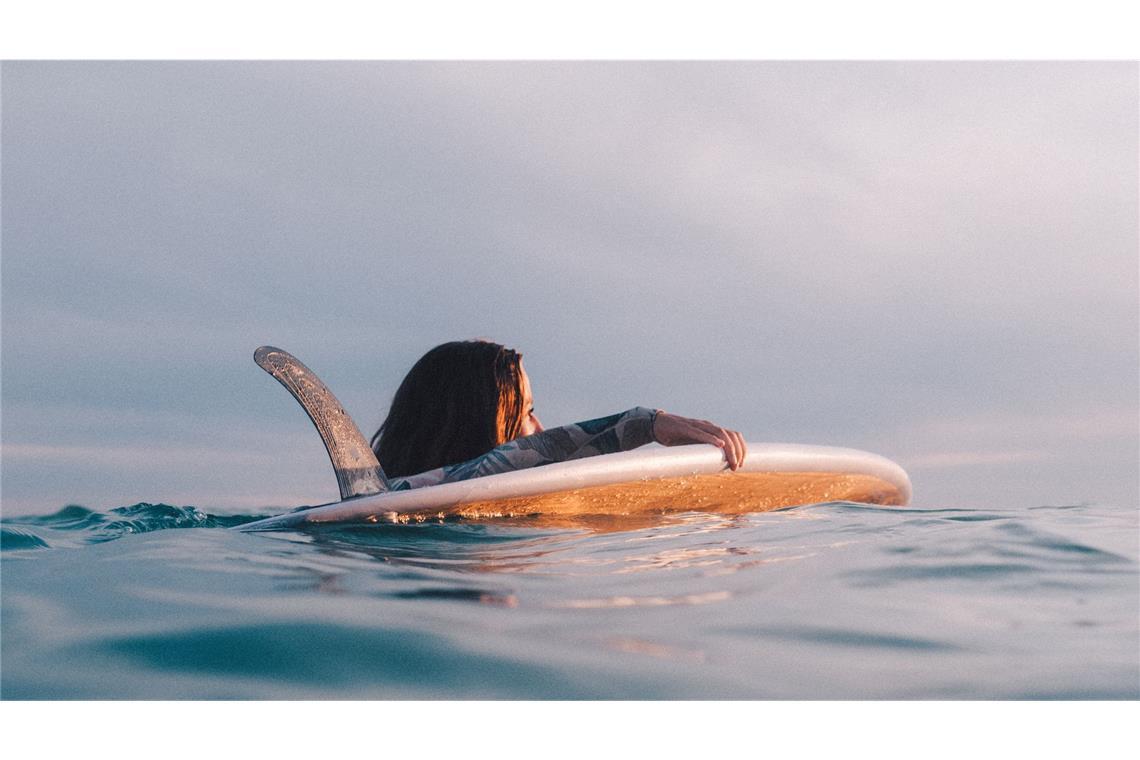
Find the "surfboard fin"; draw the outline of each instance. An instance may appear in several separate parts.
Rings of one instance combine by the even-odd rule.
[[[301,405],[317,429],[324,443],[337,478],[342,500],[391,490],[390,484],[374,453],[354,422],[324,383],[305,365],[286,351],[270,346],[261,346],[254,352],[254,361],[283,385]]]

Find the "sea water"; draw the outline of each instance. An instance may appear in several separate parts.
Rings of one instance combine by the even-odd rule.
[[[246,533],[232,528],[269,514],[215,515],[197,508],[144,504],[102,511],[72,505],[48,516],[4,518],[0,586],[0,698],[17,699],[1140,699],[1140,588],[1137,507],[1127,506],[1043,506],[1035,508],[898,508],[830,503],[748,515],[682,514],[631,525],[612,519],[586,529],[555,529],[519,522],[332,525],[280,532]]]

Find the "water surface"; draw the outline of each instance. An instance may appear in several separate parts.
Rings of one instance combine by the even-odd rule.
[[[1140,584],[1135,507],[1067,506],[1014,509],[897,508],[831,503],[741,516],[688,513],[644,523],[598,520],[592,529],[570,530],[520,522],[345,525],[276,533],[244,533],[231,527],[266,515],[210,515],[196,508],[143,504],[101,512],[71,505],[52,515],[3,520],[1,696],[5,699],[595,699],[1140,699]]]

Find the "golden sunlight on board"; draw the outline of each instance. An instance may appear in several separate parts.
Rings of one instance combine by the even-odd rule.
[[[391,515],[389,519],[405,522],[455,517],[481,521],[503,519],[531,518],[528,522],[546,527],[579,527],[604,530],[606,526],[599,526],[597,518],[604,516],[607,522],[620,523],[627,529],[640,518],[650,520],[665,515],[692,511],[726,514],[744,514],[823,502],[846,501],[889,506],[904,506],[905,498],[896,485],[870,475],[810,472],[795,473],[723,472],[597,486],[501,500],[465,503],[454,507]]]

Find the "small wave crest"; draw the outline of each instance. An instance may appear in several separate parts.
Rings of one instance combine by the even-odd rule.
[[[155,504],[143,502],[102,512],[78,505],[68,505],[50,515],[9,518],[2,520],[2,543],[0,547],[4,551],[38,549],[111,541],[126,535],[167,529],[229,527],[256,518],[218,516],[210,515],[193,506],[177,506],[159,503]]]
[[[0,531],[0,551],[48,548],[47,542],[27,529],[12,527],[3,527]]]

